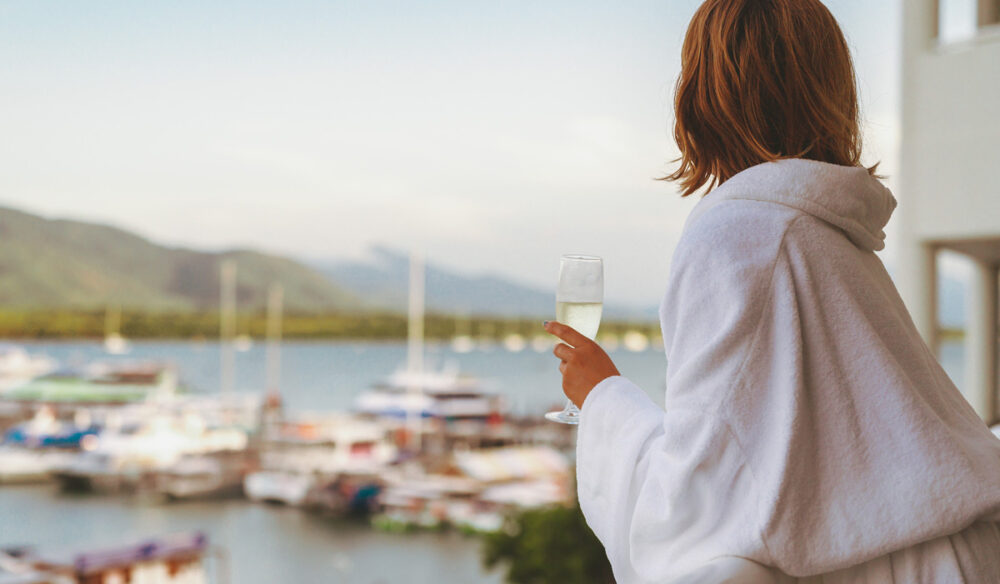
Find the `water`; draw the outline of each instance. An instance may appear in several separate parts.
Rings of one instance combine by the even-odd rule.
[[[237,500],[152,505],[128,498],[61,495],[51,486],[5,486],[0,493],[0,545],[30,543],[51,547],[74,547],[121,543],[160,534],[200,530],[209,534],[210,542],[224,546],[231,560],[230,582],[235,584],[314,583],[350,583],[367,584],[404,582],[433,583],[502,582],[501,573],[483,573],[479,561],[479,541],[453,533],[389,534],[376,531],[367,526],[314,516],[297,509],[259,505]]]
[[[374,382],[405,365],[406,347],[403,343],[287,342],[282,345],[281,390],[285,405],[294,410],[350,409],[354,397]],[[548,351],[540,353],[529,350],[519,353],[510,353],[497,346],[491,350],[455,353],[447,346],[429,344],[426,349],[428,366],[434,367],[451,362],[456,363],[462,371],[476,376],[507,397],[511,409],[517,413],[541,413],[563,401],[557,359]],[[96,359],[119,361],[142,359],[162,359],[176,364],[183,383],[196,392],[216,392],[220,386],[218,345],[214,343],[170,342],[136,342],[128,355],[117,357],[105,356],[102,344],[94,342],[29,343],[29,351],[46,353],[67,364],[83,364]],[[615,352],[614,356],[619,368],[662,403],[665,361],[664,354],[654,351],[639,353]],[[256,343],[248,351],[236,353],[236,387],[238,391],[264,392],[266,361],[264,343]]]
[[[473,582],[500,583],[501,573],[484,573],[479,562],[479,540],[454,534],[387,534],[362,525],[333,521],[292,509],[259,505],[242,501],[147,504],[126,498],[60,495],[50,486],[12,487],[0,487],[0,546],[30,543],[42,546],[99,545],[194,529],[206,531],[214,543],[224,546],[231,558],[233,584],[270,584],[275,582],[384,584],[400,582],[454,584]],[[405,344],[387,343],[289,342],[282,346],[281,392],[290,410],[318,410],[350,407],[353,397],[372,382],[398,368],[405,361]],[[511,353],[497,349],[457,355],[446,347],[430,346],[427,351],[430,363],[455,362],[464,371],[482,378],[506,396],[514,412],[536,414],[563,407],[557,361],[548,351]],[[175,362],[182,379],[195,392],[214,392],[219,386],[219,348],[214,344],[183,342],[136,342],[130,355],[111,360],[154,358]],[[617,367],[663,405],[665,358],[661,352],[654,350],[639,353],[613,352]],[[238,390],[262,392],[265,375],[264,346],[259,344],[236,356]],[[67,364],[106,358],[99,343],[88,342],[30,343],[31,351],[47,353]],[[945,343],[941,351],[943,367],[961,387],[962,344]]]

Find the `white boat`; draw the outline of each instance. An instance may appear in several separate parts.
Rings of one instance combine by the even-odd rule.
[[[56,468],[67,463],[73,457],[71,453],[55,450],[45,450],[0,446],[0,484],[23,483],[30,483],[46,481],[50,478],[50,473]]]
[[[109,333],[104,340],[104,344],[105,352],[111,355],[123,355],[128,354],[131,350],[131,346],[127,340],[123,336],[118,333]]]
[[[153,489],[156,493],[172,499],[191,499],[198,498],[238,496],[243,494],[242,487],[248,464],[248,457],[245,451],[235,451],[222,453],[184,456],[174,464],[156,473],[155,485]]]
[[[53,470],[53,474],[65,489],[108,491],[144,489],[156,489],[157,473],[168,472],[188,456],[244,451],[248,444],[248,431],[240,427],[210,425],[204,417],[190,411],[181,413],[168,411],[149,415],[145,418],[119,425],[111,424],[69,461]]]
[[[425,366],[423,329],[424,311],[423,299],[424,295],[423,262],[419,253],[411,256],[408,321],[408,338],[406,366],[357,396],[354,403],[356,410],[363,414],[396,421],[405,420],[411,423],[428,418],[486,418],[500,412],[501,403],[499,397],[483,390],[478,381],[472,377],[460,375],[457,367],[453,363],[436,371]]]
[[[0,446],[0,483],[16,483],[39,482],[49,479],[52,470],[68,462],[81,445],[96,438],[96,428],[90,425],[85,416],[78,416],[80,423],[64,422],[56,419],[52,408],[42,406],[31,420],[10,428],[3,436],[3,440]]]
[[[234,347],[238,352],[245,352],[249,351],[253,348],[254,342],[252,338],[249,335],[243,334],[235,337],[233,341]]]
[[[16,386],[53,371],[57,367],[57,362],[49,356],[41,354],[31,354],[21,346],[7,343],[0,343],[0,394],[7,388]]]
[[[455,335],[451,341],[451,348],[454,352],[463,354],[472,352],[475,348],[475,341],[469,334]]]
[[[279,503],[291,506],[300,506],[304,504],[311,489],[315,483],[315,478],[309,474],[283,471],[256,471],[248,474],[244,479],[243,488],[248,499],[261,502]]]
[[[451,367],[435,371],[431,370],[418,371],[400,370],[357,396],[354,409],[362,413],[382,418],[403,419],[410,415],[422,418],[455,419],[474,419],[485,420],[504,414],[504,404],[501,395],[486,389],[476,378],[460,375],[457,368]]]
[[[343,475],[374,475],[396,460],[398,451],[387,437],[385,428],[374,422],[345,414],[333,414],[322,416],[302,416],[280,422],[262,446],[260,457],[261,470],[248,474],[244,480],[244,491],[251,500],[282,503],[293,506],[306,504],[313,492],[334,478]]]
[[[527,347],[528,343],[524,336],[518,333],[511,333],[513,334],[506,335],[503,340],[503,347],[509,352],[517,353],[523,351]]]
[[[131,349],[129,342],[120,334],[121,314],[121,306],[113,308],[109,306],[106,310],[105,321],[105,333],[104,344],[105,352],[112,355],[123,355],[128,353]]]
[[[651,344],[648,336],[641,332],[636,330],[629,330],[623,335],[622,344],[627,351],[634,352],[642,352],[647,350]]]
[[[149,361],[137,361],[125,363],[112,363],[98,362],[79,369],[58,370],[10,388],[1,395],[5,401],[17,402],[32,408],[45,403],[53,407],[62,415],[71,415],[81,407],[107,406],[172,399],[178,392],[177,373],[170,364]]]
[[[479,502],[507,508],[529,508],[562,503],[572,498],[571,468],[566,456],[547,446],[514,446],[508,447],[472,450],[454,453],[454,465],[464,475],[481,483],[484,487],[477,497]]]
[[[371,520],[377,526],[390,529],[393,524],[399,524],[424,528],[437,528],[449,523],[451,513],[462,514],[461,508],[463,503],[472,500],[482,487],[479,482],[466,477],[435,474],[397,474],[387,473],[385,477],[388,484],[379,499],[382,512]]]

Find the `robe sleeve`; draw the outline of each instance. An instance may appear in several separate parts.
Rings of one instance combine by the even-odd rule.
[[[783,236],[740,220],[738,208],[726,213],[721,208],[703,219],[698,230],[684,235],[675,252],[668,289],[660,312],[668,363],[665,410],[653,403],[642,389],[623,376],[612,376],[597,384],[583,403],[577,446],[577,474],[579,502],[590,527],[604,545],[618,583],[664,582],[699,568],[715,558],[734,555],[772,566],[761,535],[760,495],[743,450],[718,406],[741,388],[743,367],[756,356],[753,344]]]

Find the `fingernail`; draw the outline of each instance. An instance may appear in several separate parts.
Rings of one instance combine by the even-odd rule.
[[[546,327],[548,325],[549,321],[545,320],[547,321],[543,321],[543,327]]]

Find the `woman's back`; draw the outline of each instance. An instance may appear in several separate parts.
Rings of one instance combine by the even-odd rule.
[[[982,584],[994,584],[1000,581],[1000,528],[996,522],[977,522],[958,533],[920,543],[869,561],[863,564],[815,577],[783,580],[779,578],[775,584],[880,584],[893,582],[901,583]]]
[[[695,207],[675,254],[660,316],[667,356],[666,413],[652,414],[623,376],[601,382],[585,400],[577,454],[582,508],[616,564],[630,566],[623,582],[666,582],[719,555],[739,555],[797,577],[816,576],[852,567],[932,539],[954,535],[978,519],[994,519],[1000,508],[1000,443],[957,391],[918,334],[875,250],[895,203],[890,193],[864,170],[805,160],[785,160],[756,166],[729,180]]]
[[[934,539],[874,559],[859,565],[821,575],[804,578],[794,578],[751,561],[734,557],[719,558],[692,572],[672,580],[669,584],[882,584],[895,582],[916,583],[926,582],[956,584],[994,584],[1000,581],[1000,557],[995,553],[1000,547],[1000,526],[991,522],[977,522],[959,533]]]
[[[891,194],[866,172],[817,162],[788,160],[752,168],[712,194],[717,207],[708,213],[724,214],[723,205],[746,201],[744,208],[730,214],[734,222],[748,222],[753,214],[774,215],[772,209],[748,210],[748,205],[780,204],[802,212],[789,223],[773,270],[767,306],[760,311],[755,340],[742,373],[743,389],[722,395],[720,414],[727,417],[737,440],[741,440],[758,483],[771,500],[765,501],[763,535],[775,561],[795,574],[825,572],[845,562],[856,562],[862,550],[874,557],[939,536],[953,534],[985,514],[1000,512],[1000,444],[958,391],[920,337],[882,263],[872,251],[894,206]],[[815,554],[815,542],[802,535],[830,536],[823,554]],[[717,219],[711,230],[733,232]],[[731,258],[735,269],[742,259]],[[676,380],[682,386],[695,382]]]

